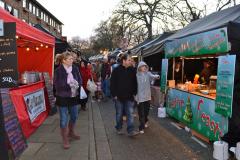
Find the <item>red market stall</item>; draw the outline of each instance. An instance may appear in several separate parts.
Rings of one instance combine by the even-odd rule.
[[[18,75],[22,75],[26,72],[34,72],[40,75],[44,73],[49,76],[50,81],[53,75],[54,58],[55,38],[37,29],[18,19],[14,17],[4,10],[0,8],[0,18],[4,23],[13,22],[16,24],[16,43],[17,69]],[[24,136],[27,138],[41,125],[48,115],[50,106],[48,94],[45,83],[49,83],[40,78],[36,81],[31,83],[24,83],[24,85],[19,86],[19,84],[23,84],[22,81],[22,76],[19,76],[18,83],[17,87],[10,89],[9,92],[13,105],[15,108],[19,122],[21,126]],[[0,51],[5,49],[0,47]],[[32,112],[37,112],[36,114]]]

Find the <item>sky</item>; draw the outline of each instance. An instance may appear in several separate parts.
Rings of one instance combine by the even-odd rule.
[[[63,27],[63,36],[67,36],[68,40],[75,36],[79,36],[81,38],[88,38],[92,35],[94,35],[94,30],[102,20],[106,20],[111,14],[113,10],[114,9],[115,9],[120,0],[66,0],[36,0],[42,5],[64,24]]]

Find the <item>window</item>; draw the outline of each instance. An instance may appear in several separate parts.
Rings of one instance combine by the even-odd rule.
[[[46,21],[48,24],[48,16],[46,14]]]
[[[1,0],[0,1],[0,6],[1,8],[5,8],[5,3]]]
[[[29,3],[29,11],[32,12],[32,3]]]
[[[35,16],[36,14],[36,10],[35,6],[33,6],[32,11]]]
[[[13,9],[13,15],[18,18],[18,10],[17,9]]]
[[[42,11],[41,13],[41,19],[43,20],[44,19],[44,15]]]
[[[26,20],[24,19],[21,20],[24,22],[26,22]]]
[[[27,4],[26,0],[23,0],[23,7],[26,8],[27,8]]]
[[[36,6],[36,16],[39,17],[39,10]]]

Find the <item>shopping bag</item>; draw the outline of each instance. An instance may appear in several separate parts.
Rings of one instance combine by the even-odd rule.
[[[97,91],[97,86],[94,82],[94,81],[89,79],[87,83],[87,88],[91,93],[95,93],[93,92]]]
[[[81,87],[80,92],[80,99],[86,99],[87,97],[87,95],[83,87]]]

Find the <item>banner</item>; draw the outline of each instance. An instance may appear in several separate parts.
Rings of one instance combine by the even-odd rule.
[[[220,114],[226,117],[231,117],[232,115],[232,105],[233,97],[234,81],[235,69],[236,55],[229,55],[225,56],[220,56],[218,60],[217,86],[216,89],[216,100],[215,102],[216,106],[215,111]]]
[[[41,89],[41,90],[25,95],[24,94],[24,99],[27,109],[27,110],[31,123],[43,112],[46,111],[46,108],[44,94],[44,89]]]
[[[162,59],[162,63],[161,78],[161,84],[160,85],[161,91],[165,93],[166,91],[167,84],[167,80],[168,66],[168,59]]]
[[[167,112],[169,116],[173,117],[181,122],[185,124],[190,128],[196,131],[202,135],[209,138],[209,140],[213,141],[221,139],[222,136],[228,132],[228,118],[223,116],[222,115],[215,112],[215,101],[216,100],[203,97],[193,94],[175,89],[169,89],[167,95],[167,99],[166,104],[167,102]]]
[[[188,56],[200,55],[209,54],[224,53],[229,51],[230,50],[228,42],[227,28],[225,27],[226,28],[222,28],[206,32],[193,35],[179,39],[174,40],[165,44],[165,54],[167,58],[173,57]]]

